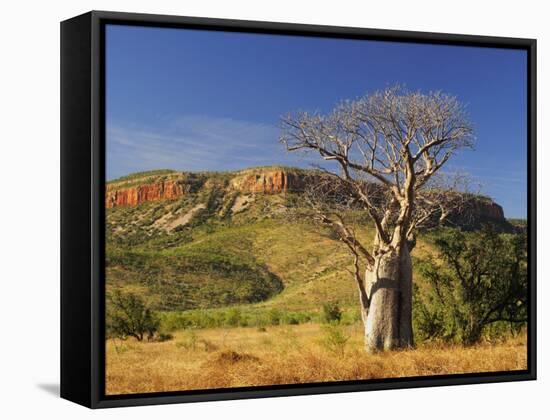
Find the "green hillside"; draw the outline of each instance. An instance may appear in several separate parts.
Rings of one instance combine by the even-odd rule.
[[[171,212],[181,208],[180,214],[192,210],[203,197],[189,197],[171,202],[148,203],[141,206],[107,209],[107,287],[118,286],[144,295],[154,308],[164,310],[181,310],[260,302],[272,306],[281,305],[287,308],[304,309],[318,308],[321,302],[333,299],[349,302],[354,299],[355,288],[346,270],[350,262],[346,250],[334,239],[311,222],[288,216],[298,210],[287,207],[283,214],[280,210],[297,198],[288,193],[285,197],[273,195],[257,196],[252,204],[236,214],[219,215],[224,206],[223,200],[194,214],[187,224],[168,233],[154,223]]]
[[[192,176],[193,182],[200,179],[200,187],[178,199],[155,201],[135,206],[121,206],[107,209],[107,255],[106,283],[108,292],[114,288],[140,295],[155,311],[205,311],[212,313],[230,307],[254,314],[281,312],[309,316],[319,313],[324,303],[335,302],[355,313],[357,296],[355,285],[349,273],[352,262],[346,249],[335,237],[312,221],[312,215],[299,193],[264,194],[243,193],[228,188],[231,173],[204,173]],[[153,182],[175,174],[167,170],[124,177],[132,183]],[[412,258],[435,258],[429,237],[421,234]],[[348,214],[353,218],[358,235],[368,241],[374,232],[364,215]],[[416,273],[415,283],[422,289],[423,279]]]

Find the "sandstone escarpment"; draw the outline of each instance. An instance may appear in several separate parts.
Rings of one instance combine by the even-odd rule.
[[[275,194],[287,192],[298,192],[303,190],[310,179],[312,175],[302,173],[298,173],[281,169],[276,169],[272,170],[264,170],[260,171],[256,170],[244,171],[240,173],[230,181],[230,185],[233,190],[245,193],[258,193]]]
[[[270,195],[283,194],[289,192],[299,193],[304,191],[308,186],[320,181],[324,175],[318,172],[298,169],[275,167],[255,168],[232,173],[174,173],[167,176],[152,178],[148,176],[132,180],[132,185],[122,182],[108,183],[105,201],[106,208],[121,206],[134,206],[153,201],[177,199],[187,194],[203,191],[207,193],[211,190],[216,190],[221,196],[238,194],[234,199],[236,203],[240,203],[239,199],[241,195],[246,196],[246,203],[252,202],[250,197],[256,194],[266,194]],[[452,223],[463,226],[478,226],[486,221],[505,222],[503,208],[489,198],[473,196],[460,212],[453,214],[449,218]]]
[[[152,183],[149,178],[141,185],[128,187],[124,184],[108,184],[106,195],[106,209],[118,206],[133,206],[152,201],[175,199],[180,197],[197,187],[197,176],[190,174],[186,174],[180,179],[176,178]],[[230,176],[228,186],[230,190],[242,193],[257,193],[274,194],[303,191],[308,182],[313,182],[316,176],[302,171],[290,171],[282,169],[255,169],[242,171]],[[198,186],[211,187],[217,182],[202,177]],[[188,181],[194,179],[193,183]]]
[[[185,192],[185,184],[179,181],[167,180],[159,183],[141,185],[129,188],[107,191],[106,196],[106,208],[111,208],[117,206],[132,206],[141,204],[147,202],[165,199],[174,199],[183,196]]]

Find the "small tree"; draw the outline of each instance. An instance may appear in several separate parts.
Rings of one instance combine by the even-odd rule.
[[[159,321],[141,299],[137,296],[133,294],[123,294],[120,290],[116,290],[108,296],[106,320],[107,335],[111,337],[116,337],[122,339],[133,337],[140,341],[142,341],[146,333],[149,340],[153,338],[159,327]]]
[[[351,337],[346,334],[342,327],[337,325],[332,324],[323,327],[324,335],[321,341],[321,345],[331,352],[336,354],[341,357],[344,356],[345,352],[346,345]]]
[[[440,336],[459,339],[463,344],[472,345],[479,341],[486,327],[495,322],[523,323],[527,321],[527,263],[526,238],[524,234],[516,235],[499,234],[493,227],[486,226],[480,231],[468,234],[455,230],[448,230],[436,241],[443,263],[437,263],[433,261],[425,262],[421,269],[431,286],[425,297],[420,299],[417,306],[417,324],[427,337]]]

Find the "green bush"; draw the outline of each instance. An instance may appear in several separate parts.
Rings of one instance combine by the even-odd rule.
[[[242,321],[240,309],[236,308],[230,308],[226,313],[226,325],[232,327],[234,327],[239,326]]]
[[[270,325],[279,325],[281,322],[282,315],[281,311],[275,308],[272,308],[268,313],[268,321]]]
[[[342,311],[340,307],[337,302],[328,302],[324,303],[322,308],[324,321],[328,323],[339,323],[342,318]]]
[[[160,330],[165,331],[172,331],[186,329],[247,327],[263,328],[276,325],[296,325],[309,322],[313,319],[318,319],[318,316],[308,312],[294,311],[285,311],[274,308],[270,309],[260,308],[245,311],[240,307],[232,307],[228,308],[218,308],[191,310],[179,312],[159,312]]]
[[[107,296],[106,331],[108,337],[116,337],[122,339],[132,336],[141,342],[146,334],[149,341],[152,340],[159,327],[159,321],[152,312],[139,297],[133,294],[123,294],[120,290],[116,290]]]
[[[460,342],[466,345],[478,343],[485,333],[491,331],[503,331],[503,327],[495,327],[494,324],[508,325],[511,332],[521,328],[527,321],[527,247],[525,234],[499,234],[493,227],[485,226],[482,230],[470,233],[464,233],[455,229],[447,229],[434,241],[444,262],[425,261],[420,264],[420,271],[430,284],[428,290],[421,293],[419,289],[415,288],[414,311],[413,319],[417,336],[422,340],[438,338]]]
[[[290,325],[296,325],[300,324],[300,322],[298,316],[295,314],[287,314],[284,319],[284,323]]]
[[[342,327],[334,324],[323,326],[323,330],[324,334],[321,343],[322,346],[331,352],[341,356],[345,355],[345,349],[350,336],[345,333]]]

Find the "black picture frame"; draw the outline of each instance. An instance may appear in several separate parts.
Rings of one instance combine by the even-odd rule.
[[[93,11],[61,22],[61,397],[91,408],[96,408],[312,394],[516,381],[536,379],[536,40],[511,38],[310,25],[125,13]],[[343,38],[516,49],[526,50],[528,65],[528,146],[528,244],[529,272],[528,369],[524,371],[502,372],[291,385],[109,396],[105,395],[104,285],[103,280],[104,265],[105,124],[104,29],[106,24],[118,24],[178,28],[196,28],[217,31],[278,34],[318,37]]]

